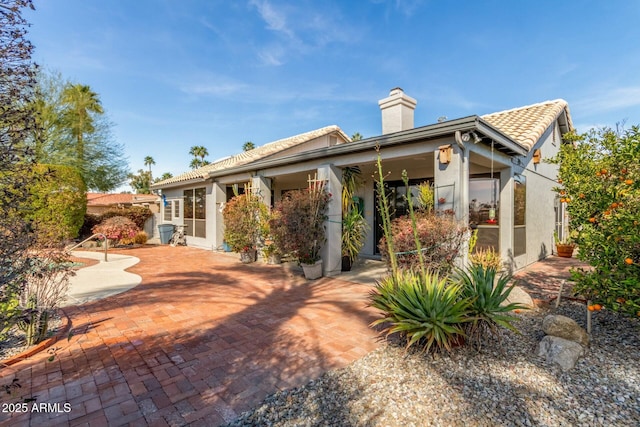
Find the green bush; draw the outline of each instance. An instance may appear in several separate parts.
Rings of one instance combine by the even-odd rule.
[[[467,270],[457,269],[450,281],[454,286],[462,286],[462,297],[470,302],[469,316],[470,320],[466,327],[467,336],[470,342],[479,348],[483,339],[488,335],[496,337],[500,326],[515,332],[519,331],[512,325],[517,318],[509,314],[512,310],[527,309],[527,307],[518,303],[504,304],[515,285],[507,286],[512,277],[504,273],[497,277],[496,269],[491,267],[487,268],[479,264],[470,266]]]
[[[640,233],[638,233],[640,205],[640,126],[635,126],[626,131],[605,129],[581,135],[569,134],[564,137],[574,144],[562,144],[559,155],[549,162],[559,164],[558,186],[554,189],[566,207],[569,215],[572,240],[578,245],[578,258],[589,263],[593,269],[577,269],[572,272],[572,278],[575,282],[574,291],[598,304],[632,315],[640,316]]]
[[[440,279],[437,274],[401,270],[379,281],[369,296],[370,306],[379,309],[383,317],[373,322],[371,326],[384,325],[383,333],[389,334],[398,333],[407,338],[407,349],[415,344],[422,346],[423,350],[428,351],[433,347],[437,350],[451,350],[452,346],[461,342],[465,334],[463,325],[473,319],[469,315],[471,301],[462,296],[462,284],[448,284],[447,279]]]
[[[262,236],[262,226],[268,213],[267,207],[258,196],[249,191],[234,197],[225,205],[223,212],[223,218],[225,227],[224,232],[224,240],[231,248],[235,252],[244,252],[256,249],[259,240]]]
[[[31,221],[39,242],[55,244],[68,239],[76,238],[82,225],[86,209],[86,187],[79,172],[75,169],[67,166],[53,165],[36,165],[33,170],[33,174],[30,186],[30,205],[27,211],[27,218]]]

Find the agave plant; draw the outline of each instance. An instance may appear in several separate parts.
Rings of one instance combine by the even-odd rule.
[[[487,334],[497,336],[498,328],[503,327],[518,333],[513,323],[518,318],[508,313],[518,309],[527,309],[527,307],[519,303],[504,304],[516,284],[508,286],[512,276],[505,274],[500,274],[496,279],[497,271],[492,267],[485,267],[479,264],[469,266],[467,270],[458,269],[450,280],[450,284],[462,286],[462,297],[470,301],[470,313],[472,320],[465,328],[469,341],[479,348],[483,337]]]
[[[415,344],[420,345],[424,351],[435,350],[451,350],[452,344],[459,343],[465,335],[463,324],[473,320],[469,315],[469,300],[461,298],[462,284],[448,284],[446,279],[441,279],[432,272],[398,271],[377,283],[375,289],[370,292],[369,305],[382,311],[383,317],[373,322],[370,326],[385,325],[381,333],[388,335],[396,333],[407,338],[407,349]]]

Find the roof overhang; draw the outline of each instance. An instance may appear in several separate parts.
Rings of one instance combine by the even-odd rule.
[[[485,137],[490,139],[497,143],[497,149],[509,155],[527,155],[527,149],[511,139],[487,123],[478,116],[474,115],[390,134],[365,139],[344,144],[321,148],[291,155],[289,156],[262,160],[224,170],[214,171],[209,174],[210,179],[232,174],[252,172],[258,170],[344,155],[354,153],[373,150],[377,147],[383,148],[408,143],[445,137],[454,135],[456,131],[464,132],[471,131],[477,131]]]

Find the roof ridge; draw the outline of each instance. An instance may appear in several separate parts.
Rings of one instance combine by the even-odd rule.
[[[524,110],[531,108],[537,107],[550,104],[563,104],[564,108],[568,106],[568,102],[561,98],[556,98],[558,99],[544,101],[532,104],[499,111],[482,115],[480,117],[485,118],[483,117],[513,112],[515,111]]]

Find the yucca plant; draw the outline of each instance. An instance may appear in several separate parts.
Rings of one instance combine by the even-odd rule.
[[[453,344],[460,342],[465,335],[463,324],[474,319],[469,314],[469,301],[461,297],[463,287],[459,284],[448,284],[446,279],[440,279],[437,274],[414,271],[398,271],[377,283],[375,289],[370,292],[369,305],[382,311],[382,318],[372,322],[371,326],[384,325],[382,332],[388,335],[396,333],[407,338],[407,348],[415,344],[421,346],[424,351],[437,350],[451,350]]]
[[[497,273],[495,268],[490,267],[486,268],[482,265],[471,265],[467,270],[457,269],[450,279],[450,284],[462,287],[462,297],[470,301],[470,314],[472,321],[465,326],[467,339],[479,349],[483,338],[487,334],[497,337],[498,328],[503,327],[512,331],[519,333],[513,324],[518,318],[508,313],[520,309],[527,309],[527,307],[519,303],[504,304],[516,284],[508,286],[512,276],[505,274],[500,274],[496,279]]]

